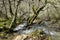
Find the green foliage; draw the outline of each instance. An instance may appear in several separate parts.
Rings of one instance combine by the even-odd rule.
[[[7,20],[4,18],[0,18],[0,22],[5,22]]]
[[[17,25],[21,24],[22,20],[20,18],[16,18],[16,23]]]
[[[1,32],[0,35],[0,37],[4,37],[6,34],[3,32]]]
[[[0,21],[0,27],[3,27],[1,28],[5,27],[9,28],[10,22],[11,24],[11,20],[12,19],[8,20],[1,18]]]

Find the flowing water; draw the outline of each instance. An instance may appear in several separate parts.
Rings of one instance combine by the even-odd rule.
[[[51,35],[52,39],[53,40],[60,40],[60,31],[56,31],[57,29],[56,28],[52,28],[43,26],[36,24],[29,27],[33,27],[31,29],[21,30],[20,29],[17,33],[19,34],[24,33],[24,34],[28,34],[38,29],[43,30],[46,34]]]

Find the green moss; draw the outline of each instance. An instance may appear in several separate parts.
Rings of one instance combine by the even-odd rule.
[[[0,37],[4,37],[6,34],[7,33],[1,32],[0,33]]]
[[[0,28],[2,28],[4,24],[4,22],[0,22]]]
[[[11,20],[7,20],[2,18],[0,18],[0,28],[6,27],[10,27],[9,26],[11,22]]]
[[[23,21],[22,20],[18,18],[17,19],[16,23],[19,24]]]

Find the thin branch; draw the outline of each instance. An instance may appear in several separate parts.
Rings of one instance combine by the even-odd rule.
[[[32,9],[34,13],[34,15],[30,18],[28,20],[28,24],[29,22],[28,26],[29,25],[33,23],[33,22],[36,18],[41,10],[46,6],[47,2],[47,0],[45,0],[45,5],[40,8],[39,8],[37,12],[35,10],[33,5]]]
[[[44,4],[41,8],[40,7],[37,11],[38,14],[42,9],[43,11],[43,9],[46,5],[47,4],[47,0],[45,0],[45,6]]]
[[[7,19],[9,19],[7,15],[7,8],[6,8],[4,0],[3,1],[3,5],[5,8],[6,15],[5,13],[5,15]]]
[[[59,13],[57,8],[59,8],[54,5],[56,3],[51,2],[47,2],[50,4],[54,7],[56,11],[59,15],[60,17],[60,13]],[[60,19],[59,17],[58,19]]]
[[[14,15],[11,7],[11,2],[12,1],[8,0],[9,4],[9,8],[10,10],[11,16]]]

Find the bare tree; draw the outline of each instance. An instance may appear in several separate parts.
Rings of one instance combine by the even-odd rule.
[[[40,7],[36,10],[34,9],[34,5],[32,8],[34,15],[30,18],[27,19],[28,23],[27,21],[28,25],[29,25],[33,23],[33,22],[36,18],[38,16],[39,12],[43,10],[47,3],[47,0],[45,0],[45,5],[43,5],[40,9]]]
[[[10,26],[10,30],[12,30],[16,25],[16,20],[18,8],[19,5],[21,0],[19,0],[17,5],[16,6],[16,10],[11,23]]]

